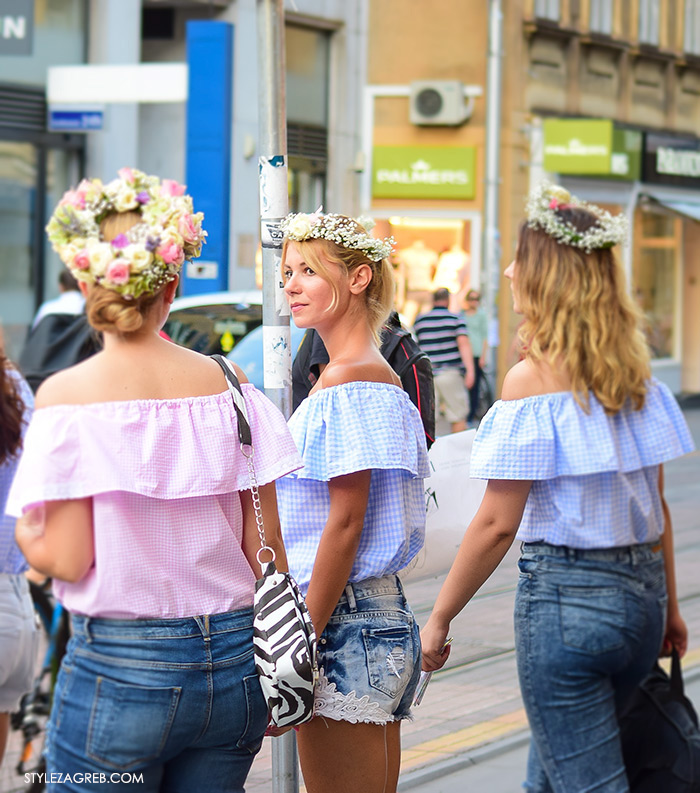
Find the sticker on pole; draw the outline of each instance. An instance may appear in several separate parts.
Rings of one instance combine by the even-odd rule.
[[[291,332],[289,326],[263,326],[263,381],[265,389],[284,388],[290,384],[291,368]]]
[[[277,218],[271,218],[261,219],[261,244],[263,249],[267,249],[272,248],[281,250],[284,237],[284,234],[280,227],[282,217]]]
[[[287,214],[288,200],[288,170],[285,156],[279,155],[270,157],[259,157],[260,214],[262,219],[274,219],[283,217]]]

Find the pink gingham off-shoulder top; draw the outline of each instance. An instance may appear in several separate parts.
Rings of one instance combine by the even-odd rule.
[[[255,577],[242,551],[242,515],[238,491],[250,488],[247,465],[239,447],[236,418],[229,390],[219,394],[164,400],[138,400],[45,407],[35,412],[27,432],[22,455],[8,501],[7,513],[18,516],[48,501],[93,498],[95,563],[84,578],[75,584],[54,580],[54,591],[61,602],[72,612],[88,616],[126,619],[143,618],[173,618],[220,613],[252,606]],[[250,384],[243,384],[252,432],[256,473],[259,484],[270,482],[302,466],[284,418],[275,406]]]

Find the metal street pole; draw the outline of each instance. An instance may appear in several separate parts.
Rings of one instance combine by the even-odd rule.
[[[288,211],[285,73],[284,24],[283,0],[257,0],[258,75],[258,106],[260,230],[262,249],[263,291],[263,355],[265,392],[288,419],[291,414],[291,344],[288,306],[283,291],[280,271],[282,240],[279,224]],[[299,781],[295,731],[289,731],[280,737],[272,739],[272,793],[298,793]]]
[[[486,97],[485,152],[485,187],[484,210],[483,251],[484,294],[488,318],[489,335],[498,322],[498,307],[496,302],[500,280],[500,269],[501,247],[498,212],[498,203],[500,184],[499,164],[500,160],[500,126],[501,122],[502,21],[501,0],[489,0],[488,49]],[[496,350],[489,344],[489,367],[496,376]]]

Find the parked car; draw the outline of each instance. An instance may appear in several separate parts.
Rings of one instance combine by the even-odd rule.
[[[221,353],[226,355],[236,346],[238,342],[252,330],[262,324],[262,294],[260,290],[228,291],[175,298],[164,330],[172,340],[181,345],[205,354]]]
[[[258,290],[243,291],[229,291],[176,298],[172,305],[164,330],[174,342],[207,355],[218,353],[227,355],[241,367],[251,382],[259,388],[263,388],[262,292]],[[304,331],[297,328],[291,320],[291,348],[294,355],[303,337]]]

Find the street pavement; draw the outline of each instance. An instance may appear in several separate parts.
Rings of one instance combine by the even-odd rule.
[[[463,790],[516,793],[524,776],[528,736],[527,722],[520,697],[515,664],[512,616],[519,549],[514,546],[494,574],[452,624],[453,648],[446,667],[434,675],[421,705],[414,709],[414,719],[402,728],[402,768],[399,790],[426,793],[450,793]],[[674,524],[679,599],[690,633],[689,649],[683,664],[689,692],[700,712],[700,451],[666,465],[666,493]],[[426,621],[446,573],[407,580],[406,593],[420,624]],[[246,788],[249,793],[267,793],[272,790],[271,739],[266,739],[260,754],[256,757]],[[700,449],[700,404],[683,408],[696,444]],[[23,790],[8,781],[7,760],[0,775],[0,792],[5,793]]]

